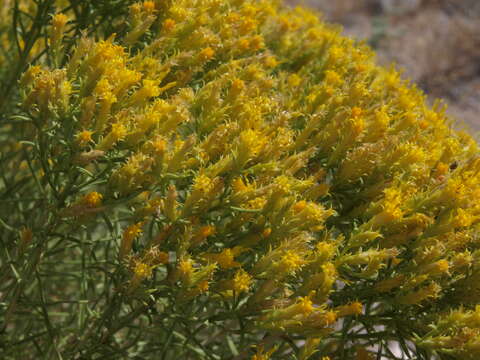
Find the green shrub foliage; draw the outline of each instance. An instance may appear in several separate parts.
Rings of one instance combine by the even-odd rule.
[[[0,24],[3,91],[0,131],[0,268],[0,353],[3,359],[359,359],[480,359],[480,256],[478,230],[480,215],[480,159],[477,144],[467,134],[453,130],[441,103],[427,106],[424,94],[395,71],[375,65],[373,52],[365,45],[340,35],[341,29],[323,23],[315,13],[302,8],[291,9],[272,0],[163,0],[132,3],[125,1],[24,1],[8,1]]]

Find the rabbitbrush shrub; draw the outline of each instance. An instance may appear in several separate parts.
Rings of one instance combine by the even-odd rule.
[[[0,210],[0,354],[2,359],[303,359],[480,359],[480,241],[479,237],[480,153],[473,138],[452,129],[441,103],[429,108],[423,93],[393,70],[375,66],[373,52],[365,45],[340,35],[341,29],[321,22],[316,14],[302,8],[290,9],[272,0],[221,0],[95,1],[11,0],[2,11],[1,35]]]

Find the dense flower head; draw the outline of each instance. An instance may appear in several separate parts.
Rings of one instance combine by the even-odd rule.
[[[440,102],[429,108],[423,93],[392,69],[375,66],[374,53],[365,45],[341,36],[339,28],[323,23],[316,14],[301,8],[290,9],[270,0],[182,0],[134,2],[123,16],[128,28],[107,38],[81,37],[64,62],[45,62],[29,68],[23,76],[21,114],[36,124],[28,133],[37,158],[27,164],[34,172],[36,183],[57,209],[48,218],[48,236],[66,240],[79,235],[65,250],[66,259],[87,251],[102,270],[84,260],[73,278],[82,278],[86,272],[104,278],[111,288],[80,282],[82,296],[90,291],[99,297],[77,321],[88,333],[78,341],[92,354],[107,354],[109,345],[129,341],[101,316],[114,316],[138,335],[138,344],[125,346],[125,354],[140,354],[157,340],[157,333],[169,331],[168,340],[185,346],[174,348],[185,358],[206,358],[206,352],[237,358],[267,359],[370,358],[366,346],[389,342],[377,332],[367,341],[365,335],[382,326],[388,340],[399,330],[413,346],[462,359],[480,358],[478,306],[480,302],[480,244],[478,239],[480,180],[479,148],[468,135],[453,130]],[[52,21],[54,40],[59,50],[68,18],[57,13]],[[60,344],[68,359],[81,351],[74,340]],[[97,308],[111,302],[112,310]],[[163,350],[165,356],[174,354],[173,350]],[[95,336],[102,340],[96,349]],[[438,324],[434,331],[426,325]]]

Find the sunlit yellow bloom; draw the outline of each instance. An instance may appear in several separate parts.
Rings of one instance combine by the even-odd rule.
[[[140,236],[143,231],[142,229],[143,223],[140,222],[129,226],[123,231],[122,240],[119,255],[120,259],[124,259],[129,253],[131,250],[133,242],[138,236]]]
[[[83,199],[82,200],[83,203],[89,207],[97,207],[101,205],[103,196],[99,193],[94,191],[85,195]]]
[[[252,282],[252,278],[247,272],[242,269],[241,269],[236,272],[234,277],[233,280],[233,287],[232,285],[233,290],[237,292],[237,293],[244,292],[248,291],[250,287]]]

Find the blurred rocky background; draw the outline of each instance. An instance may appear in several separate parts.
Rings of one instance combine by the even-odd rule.
[[[433,99],[442,98],[448,103],[450,114],[459,121],[459,127],[463,121],[475,132],[480,131],[480,0],[285,0],[292,5],[298,4],[317,9],[323,14],[326,21],[343,24],[345,34],[367,41],[377,51],[379,63],[386,65],[396,63],[397,67],[404,70],[403,76],[414,81]]]

